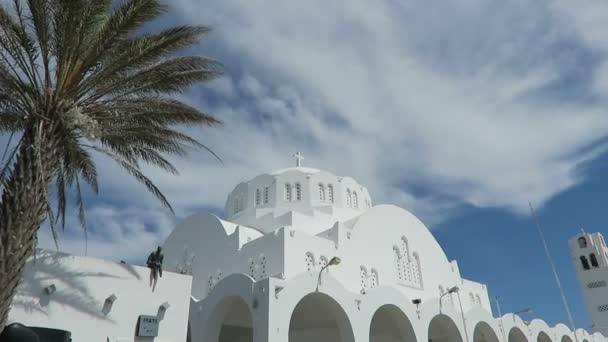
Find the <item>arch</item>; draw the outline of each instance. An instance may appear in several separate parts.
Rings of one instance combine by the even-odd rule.
[[[432,319],[429,325],[428,336],[429,342],[463,342],[463,340],[459,330],[457,326],[452,319],[448,316],[444,314],[439,314]]]
[[[327,295],[319,292],[315,292],[307,295],[302,298],[295,307],[291,315],[289,326],[289,342],[329,341],[344,342],[354,342],[354,336],[351,324],[346,313],[342,308],[334,299]]]
[[[334,203],[334,188],[332,184],[328,184],[328,198],[329,202]]]
[[[543,331],[540,331],[537,337],[537,342],[552,342],[552,341],[548,334]]]
[[[587,246],[587,241],[585,237],[579,237],[578,240],[579,248],[586,248]]]
[[[473,342],[500,342],[494,330],[488,323],[481,321],[476,324],[473,334]]]
[[[416,342],[416,335],[413,327],[410,321],[404,312],[396,306],[392,304],[385,304],[376,310],[372,318],[370,325],[369,342],[384,342],[388,341],[395,342]]]
[[[563,335],[561,339],[561,342],[573,342],[573,340],[567,335]]]
[[[299,183],[295,183],[295,197],[296,201],[300,201],[302,197],[301,196],[301,184]]]
[[[252,320],[251,312],[247,303],[240,296],[229,296],[224,298],[216,305],[210,318],[207,323],[207,327],[204,340],[212,342],[228,342],[233,341],[237,336],[241,342],[252,342],[254,334]]]
[[[508,334],[508,342],[528,342],[528,340],[525,335],[521,329],[517,327],[512,327],[514,328],[511,328]]]
[[[358,195],[356,191],[353,191],[353,195],[351,196],[353,196],[352,200],[353,204],[353,208],[358,209]]]

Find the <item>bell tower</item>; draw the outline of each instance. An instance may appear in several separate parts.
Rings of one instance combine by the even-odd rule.
[[[608,334],[608,248],[601,233],[590,233],[582,232],[570,240],[570,248],[572,257],[584,300],[588,315],[591,320],[593,332],[599,332],[605,335]]]

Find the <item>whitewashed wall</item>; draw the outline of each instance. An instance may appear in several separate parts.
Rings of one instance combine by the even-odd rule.
[[[186,338],[191,286],[191,276],[165,272],[159,280],[154,294],[149,286],[149,269],[140,267],[92,258],[76,256],[44,250],[38,250],[36,263],[28,262],[23,280],[20,285],[9,315],[9,322],[19,322],[29,326],[46,327],[71,331],[73,342],[105,342],[108,337],[112,342],[151,341],[144,338],[135,338],[138,315],[160,316],[159,334],[154,342],[185,342]],[[44,288],[52,284],[56,285],[56,291],[50,295],[44,294]],[[106,299],[113,294],[118,297],[111,306],[105,304]],[[163,315],[159,307],[165,302],[170,305]]]

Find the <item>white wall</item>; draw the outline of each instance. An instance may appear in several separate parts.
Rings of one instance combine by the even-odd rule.
[[[19,322],[29,326],[47,327],[71,331],[73,342],[105,342],[108,336],[112,342],[149,341],[151,339],[135,338],[137,320],[139,315],[160,315],[159,334],[154,342],[185,342],[186,338],[192,277],[163,271],[163,277],[159,279],[155,292],[149,287],[149,269],[142,267],[124,264],[44,250],[38,250],[36,263],[28,262],[23,280],[19,287],[9,315],[9,322]],[[56,292],[49,295],[44,293],[44,288],[52,284],[56,285]],[[106,298],[113,294],[117,297],[112,306],[104,305]],[[166,301],[170,306],[163,315],[158,308]]]

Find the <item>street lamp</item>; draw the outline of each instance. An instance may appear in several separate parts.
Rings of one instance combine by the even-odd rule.
[[[520,310],[513,313],[513,315],[515,315],[523,313],[531,313],[533,311],[531,307],[527,307],[525,308]]]
[[[453,292],[458,292],[459,290],[458,286],[453,286],[452,288],[448,289],[448,291],[440,295],[439,302],[440,312],[441,314],[442,304],[442,298],[447,295],[450,294],[455,293]]]
[[[499,318],[501,333],[503,337],[503,341],[507,341],[506,334],[505,335],[504,325],[502,317],[501,307],[500,304],[501,298],[498,296],[496,296],[495,298],[496,308],[497,306],[497,311]]]
[[[330,261],[324,266],[321,269],[318,276],[317,289],[321,284],[321,278],[322,272],[330,266],[338,265],[341,263],[341,259],[339,257],[335,256],[333,257],[332,257]]]
[[[467,330],[465,318],[464,313],[462,306],[461,298],[459,292],[459,288],[456,286],[453,287],[453,288],[449,290],[450,294],[452,292],[456,292],[458,298],[461,316],[463,324],[463,328],[465,333],[466,342],[469,342],[468,332]]]

